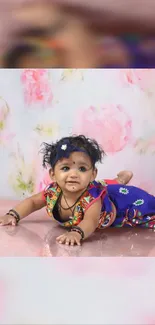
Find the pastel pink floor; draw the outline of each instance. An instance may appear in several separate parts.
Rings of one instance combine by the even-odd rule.
[[[65,257],[73,256],[77,257],[102,256],[121,256],[132,256],[130,257],[139,256],[155,256],[155,233],[153,230],[141,229],[116,229],[110,228],[104,231],[97,232],[89,239],[83,242],[82,247],[69,247],[56,243],[56,237],[65,231],[61,228],[46,215],[46,211],[43,209],[36,213],[35,213],[21,221],[17,227],[7,226],[0,227],[0,256],[11,257],[15,256],[18,257],[38,257],[43,256],[48,257],[56,257],[61,256]],[[9,209],[16,205],[17,202],[1,200],[0,203],[0,216],[4,215]]]

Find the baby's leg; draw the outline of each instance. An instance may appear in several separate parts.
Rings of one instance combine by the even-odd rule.
[[[133,177],[133,173],[130,171],[120,171],[117,175],[117,179],[116,177],[115,181],[120,184],[124,184],[124,185],[129,183],[129,182],[132,178]]]

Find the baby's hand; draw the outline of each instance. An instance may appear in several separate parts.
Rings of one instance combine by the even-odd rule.
[[[74,231],[72,232],[68,232],[56,238],[56,241],[60,243],[60,244],[64,244],[73,246],[76,245],[80,246],[81,244],[81,235],[78,233]]]
[[[6,215],[2,217],[0,217],[0,226],[4,226],[9,225],[16,226],[17,224],[15,217],[14,217],[10,215]]]

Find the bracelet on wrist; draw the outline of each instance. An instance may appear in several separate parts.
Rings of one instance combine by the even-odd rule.
[[[73,226],[70,231],[72,232],[76,232],[80,234],[81,236],[82,241],[83,240],[85,236],[84,237],[84,232],[81,228],[77,226]]]
[[[19,214],[13,209],[9,210],[9,212],[5,215],[10,215],[14,217],[16,220],[17,225],[18,224],[20,220],[21,219]]]

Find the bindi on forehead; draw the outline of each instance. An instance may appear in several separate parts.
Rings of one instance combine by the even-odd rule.
[[[80,160],[76,160],[78,161],[70,159],[66,159],[64,160],[63,160],[59,163],[58,164],[59,166],[63,166],[66,165],[71,167],[72,165],[81,166],[81,165],[86,167],[90,168],[91,164],[91,163],[81,160],[79,161]]]
[[[91,164],[90,163],[83,160],[79,160],[75,161],[76,160],[70,160],[70,162],[68,162],[72,165],[82,166],[81,165],[83,166],[90,167]]]

